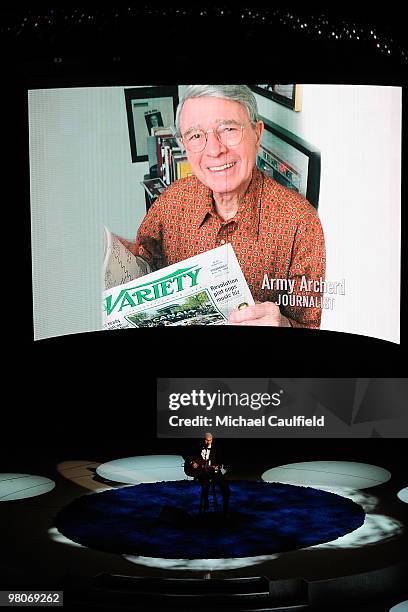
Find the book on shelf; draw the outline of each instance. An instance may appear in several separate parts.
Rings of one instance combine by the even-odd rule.
[[[188,162],[186,154],[182,152],[178,153],[176,152],[173,156],[173,170],[174,180],[177,180],[183,178],[192,174],[191,169],[190,163]]]
[[[175,137],[160,137],[161,157],[161,171],[159,174],[163,179],[167,185],[170,185],[172,181],[171,169],[172,161],[172,154],[173,150],[178,152],[182,152]]]
[[[174,181],[183,178],[192,174],[185,150],[181,147],[179,142],[169,127],[157,127],[152,130],[153,134],[147,137],[147,148],[149,171],[149,177],[145,177],[145,181],[141,182],[146,192],[146,207],[149,208],[161,192]],[[160,179],[160,183],[154,181]]]
[[[161,177],[163,171],[162,148],[162,138],[174,138],[173,134],[170,128],[166,127],[157,127],[153,128],[153,134],[147,137],[147,151],[150,177],[153,178]]]
[[[157,138],[154,136],[147,136],[147,150],[149,170],[149,174],[152,179],[159,177],[158,155],[158,151]]]

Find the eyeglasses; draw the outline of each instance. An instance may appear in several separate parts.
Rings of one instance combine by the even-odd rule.
[[[242,141],[243,131],[246,126],[234,122],[230,123],[221,123],[216,128],[205,131],[200,129],[192,129],[186,132],[181,138],[186,149],[192,152],[200,152],[205,149],[207,142],[209,133],[213,133],[221,144],[228,147],[233,146],[237,146]]]

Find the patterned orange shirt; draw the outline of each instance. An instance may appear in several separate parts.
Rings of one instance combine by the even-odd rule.
[[[274,301],[280,304],[281,313],[288,318],[292,326],[315,328],[320,326],[322,293],[317,283],[305,290],[306,281],[320,281],[325,276],[325,251],[323,231],[316,209],[301,195],[279,184],[255,168],[248,190],[240,199],[238,211],[232,219],[225,221],[216,213],[211,190],[203,184],[193,175],[174,182],[162,193],[149,210],[141,224],[132,251],[150,262],[155,270],[230,242],[233,247],[255,301]]]

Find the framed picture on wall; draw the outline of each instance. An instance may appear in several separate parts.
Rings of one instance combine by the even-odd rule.
[[[260,117],[265,126],[257,156],[257,165],[260,170],[281,184],[296,191],[306,197],[311,204],[317,209],[319,200],[320,184],[321,160],[320,150],[291,132],[263,117]]]
[[[272,84],[260,85],[250,85],[250,87],[254,92],[283,105],[295,111],[301,111],[302,99],[302,86],[297,84]]]
[[[148,161],[147,146],[147,137],[152,134],[152,130],[156,127],[170,127],[174,125],[176,111],[178,103],[178,86],[153,86],[149,87],[128,88],[124,89],[129,133],[130,145],[132,162]]]

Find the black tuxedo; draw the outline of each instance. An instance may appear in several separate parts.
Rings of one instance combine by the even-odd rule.
[[[219,487],[222,496],[223,504],[223,512],[227,514],[228,508],[230,491],[228,483],[225,479],[220,469],[216,472],[209,470],[210,471],[200,470],[196,479],[200,484],[202,488],[202,494],[204,502],[204,510],[209,508],[208,496],[210,484],[212,482]],[[220,461],[216,446],[213,442],[210,449],[203,443],[198,446],[194,458],[200,459],[200,462],[205,460],[206,456],[203,452],[209,450],[208,463],[209,466],[220,466]]]
[[[216,445],[213,442],[210,449],[209,457],[210,465],[219,465],[220,463]],[[195,456],[195,457],[203,459],[202,452],[208,450],[204,443],[202,444],[197,447],[197,452]]]

